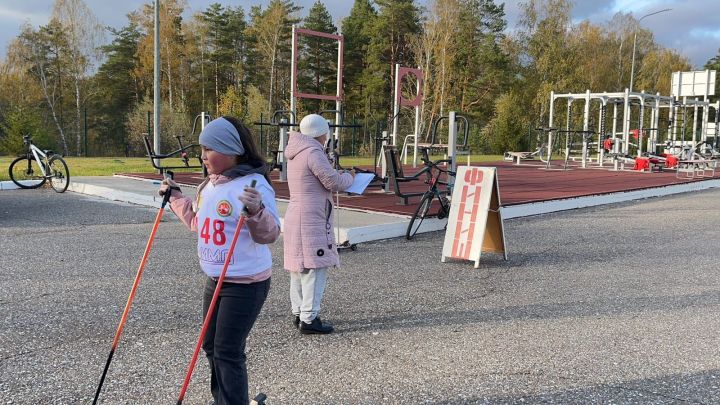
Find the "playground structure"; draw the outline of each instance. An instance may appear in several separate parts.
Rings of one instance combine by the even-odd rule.
[[[588,90],[584,93],[550,93],[548,127],[538,129],[548,140],[532,152],[506,152],[505,158],[521,165],[523,160],[538,157],[550,170],[554,150],[560,150],[564,141],[564,161],[563,170],[567,170],[569,161],[579,161],[580,168],[603,167],[610,162],[613,170],[625,170],[627,164],[633,164],[633,170],[650,171],[654,168],[672,168],[699,162],[720,157],[718,150],[718,127],[720,101],[710,103],[707,97],[714,94],[715,70],[701,72],[677,72],[673,74],[673,94],[669,96],[630,91],[594,93]],[[564,129],[556,125],[558,114],[557,104],[562,99],[565,103]],[[582,102],[582,127],[579,129],[579,114],[572,112],[576,102]],[[612,116],[607,110],[612,106]]]

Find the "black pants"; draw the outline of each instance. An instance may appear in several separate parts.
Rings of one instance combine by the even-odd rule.
[[[211,391],[216,405],[245,405],[249,402],[245,347],[247,338],[267,297],[270,286],[270,279],[252,284],[223,283],[215,310],[203,342],[203,348],[209,361],[211,372]],[[216,285],[215,281],[209,278],[204,289],[203,306],[203,317],[207,313]]]

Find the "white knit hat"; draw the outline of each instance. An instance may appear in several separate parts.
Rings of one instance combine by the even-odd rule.
[[[304,135],[316,138],[326,134],[329,134],[330,130],[328,123],[323,117],[317,114],[311,114],[306,116],[301,120],[300,125],[300,133]]]

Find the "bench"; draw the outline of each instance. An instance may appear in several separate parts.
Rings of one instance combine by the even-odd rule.
[[[520,165],[522,160],[533,159],[536,153],[537,152],[517,152],[512,151],[508,152],[505,152],[503,159],[507,161],[513,161],[515,165]]]

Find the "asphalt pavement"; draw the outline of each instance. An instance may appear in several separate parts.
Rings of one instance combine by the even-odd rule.
[[[509,220],[505,224],[510,261],[496,255],[483,256],[479,270],[469,262],[440,263],[443,232],[419,235],[416,240],[393,239],[359,244],[357,251],[342,251],[342,267],[331,273],[321,317],[335,325],[337,333],[326,336],[302,336],[293,328],[289,311],[288,276],[282,268],[282,239],[272,246],[275,261],[271,293],[247,344],[251,393],[265,392],[271,404],[318,404],[651,403],[720,403],[720,319],[717,315],[720,304],[718,189],[694,193]],[[45,189],[0,191],[0,404],[87,404],[91,401],[157,210],[68,192],[59,194]],[[130,316],[104,386],[102,404],[174,404],[200,328],[203,277],[197,264],[194,236],[168,211],[161,226]],[[208,364],[201,357],[184,404],[206,404],[210,401]]]

